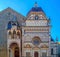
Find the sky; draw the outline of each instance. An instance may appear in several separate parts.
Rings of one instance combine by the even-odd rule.
[[[26,16],[29,10],[33,7],[35,2],[39,3],[38,4],[38,6],[42,7],[42,8],[44,11],[47,17],[51,19],[50,23],[51,27],[51,33],[52,39],[53,37],[55,41],[57,36],[59,43],[60,41],[60,0],[0,0],[0,11],[1,11],[9,7],[10,7],[21,14],[25,16]]]

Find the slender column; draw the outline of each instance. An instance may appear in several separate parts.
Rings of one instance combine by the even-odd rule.
[[[11,48],[9,51],[9,57],[13,57],[14,53],[13,55],[13,52]]]

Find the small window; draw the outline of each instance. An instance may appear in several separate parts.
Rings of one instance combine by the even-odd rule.
[[[51,50],[51,55],[53,55],[53,47]]]
[[[38,20],[39,17],[37,16],[35,16],[35,20]]]
[[[30,52],[26,52],[26,57],[30,57]]]
[[[9,35],[11,35],[11,31],[9,31]]]
[[[47,53],[46,52],[42,52],[42,57],[47,57]]]

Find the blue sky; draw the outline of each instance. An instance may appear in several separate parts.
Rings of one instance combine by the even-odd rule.
[[[13,8],[15,10],[25,16],[26,16],[29,10],[33,7],[35,2],[37,2],[40,7],[42,7],[42,8],[44,11],[47,17],[51,19],[51,35],[55,40],[57,36],[60,42],[60,0],[1,0],[0,3],[0,11],[1,11],[6,8],[9,7]]]

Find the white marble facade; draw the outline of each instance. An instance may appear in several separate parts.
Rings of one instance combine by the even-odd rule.
[[[54,57],[52,56],[56,57],[57,52],[56,49],[57,51],[56,45],[57,45],[52,39],[51,41],[50,30],[50,19],[47,18],[44,12],[41,7],[35,5],[37,5],[36,2],[34,7],[32,7],[32,8],[28,13],[26,17],[25,17],[11,9],[12,8],[8,8],[1,12],[1,17],[3,13],[4,15],[4,20],[6,18],[7,19],[5,23],[5,25],[6,27],[7,25],[7,29],[5,26],[5,29],[6,33],[5,31],[6,35],[3,37],[2,35],[3,39],[5,37],[7,39],[4,39],[8,42],[3,44],[7,44],[5,48],[7,48],[7,53],[6,57]],[[50,50],[53,49],[53,51]]]

